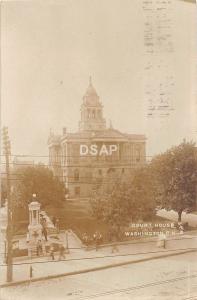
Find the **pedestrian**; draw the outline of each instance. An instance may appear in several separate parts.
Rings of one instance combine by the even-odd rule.
[[[111,253],[118,252],[119,252],[119,248],[117,246],[117,242],[116,244],[117,240],[117,237],[116,232],[113,232],[112,235],[112,246]]]
[[[102,244],[103,240],[103,236],[100,232],[99,240],[99,244]]]
[[[86,250],[89,250],[91,245],[91,238],[88,234],[87,236],[86,241],[86,247],[87,245]]]
[[[54,254],[54,247],[52,243],[50,246],[50,255],[53,261],[55,259]]]
[[[45,238],[45,241],[48,241],[47,236],[47,229],[44,227],[43,226],[42,232]]]
[[[43,227],[43,217],[40,213],[40,223]]]
[[[179,230],[180,234],[183,234],[184,232],[184,228],[182,224],[179,225]]]
[[[30,280],[33,276],[33,269],[31,265],[30,266],[30,270],[29,268],[30,274]]]
[[[164,248],[165,250],[166,246],[166,234],[162,232],[158,235],[157,247],[162,248]]]
[[[52,222],[55,227],[56,223],[56,217],[53,216],[52,221]]]
[[[65,249],[63,245],[61,244],[59,248],[59,260],[61,260],[61,258],[65,259]]]
[[[97,245],[98,247],[97,242],[97,233],[96,231],[93,235],[93,243],[94,241],[96,252],[97,250]]]
[[[59,223],[59,219],[57,217],[55,224],[57,231],[58,234],[60,232]]]
[[[165,250],[166,246],[166,234],[167,233],[163,232],[163,247]]]
[[[102,236],[101,235],[99,232],[96,232],[95,238],[96,250],[97,251],[98,251]]]
[[[40,255],[42,252],[42,244],[41,240],[38,240],[36,247],[37,251],[37,256],[41,256]]]
[[[86,244],[87,244],[87,242],[88,238],[87,233],[84,233],[82,237],[83,242]]]
[[[118,252],[119,252],[119,248],[118,248],[116,243],[113,243],[112,246],[111,253]]]
[[[48,240],[47,237],[47,223],[46,219],[42,216],[41,217],[40,222],[42,226],[42,234],[44,235],[46,242]]]
[[[47,228],[45,227],[47,227],[47,222],[46,218],[43,218],[43,227]]]
[[[97,252],[99,248],[99,237],[97,235],[95,243],[96,245],[95,249],[96,249]]]
[[[187,231],[189,230],[189,225],[187,221],[183,226],[184,230]]]

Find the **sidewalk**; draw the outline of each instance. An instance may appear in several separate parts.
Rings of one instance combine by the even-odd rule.
[[[197,236],[183,235],[174,236],[169,238],[166,243],[166,249],[158,248],[156,243],[157,239],[153,239],[142,242],[138,241],[127,244],[122,244],[118,246],[119,252],[111,253],[112,246],[101,247],[97,252],[95,249],[88,251],[83,248],[72,247],[78,244],[74,236],[69,234],[69,237],[70,253],[66,255],[66,259],[58,262],[58,254],[55,254],[55,261],[52,261],[50,257],[40,257],[31,259],[27,258],[21,258],[14,261],[13,270],[13,281],[12,285],[21,283],[30,282],[30,267],[31,265],[33,269],[33,276],[31,280],[32,281],[44,280],[57,277],[71,275],[93,271],[114,267],[126,264],[134,263],[175,255],[181,254],[186,252],[197,251]],[[0,282],[1,288],[6,284],[6,266],[1,266]]]

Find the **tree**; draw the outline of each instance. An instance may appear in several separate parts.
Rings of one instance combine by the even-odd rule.
[[[158,203],[163,207],[168,210],[174,209],[178,214],[178,221],[181,221],[182,212],[187,209],[191,210],[195,208],[197,193],[197,150],[194,143],[185,141],[178,146],[173,147],[164,153],[155,157],[151,162],[152,174],[155,174],[153,179],[157,187]]]
[[[131,221],[146,220],[152,217],[155,212],[155,201],[156,193],[152,181],[150,174],[151,170],[148,166],[143,168],[135,170],[133,175],[129,182],[117,183],[113,189],[113,191],[109,193],[103,193],[103,189],[99,191],[93,196],[92,202],[92,209],[94,217],[98,220],[102,220],[108,224],[113,227],[115,226],[120,231],[121,226],[127,226]]]
[[[52,206],[57,207],[61,206],[63,201],[65,200],[65,188],[63,183],[58,178],[53,175],[52,171],[45,167],[46,166],[38,165],[33,167],[21,167],[16,170],[14,175],[17,180],[14,181],[13,202],[14,209],[22,209],[28,212],[28,204],[32,199],[32,194],[36,194],[38,199],[44,209],[48,205]]]

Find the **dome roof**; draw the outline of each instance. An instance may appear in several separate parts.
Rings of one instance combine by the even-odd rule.
[[[99,97],[93,85],[92,86],[92,81],[90,76],[89,85],[83,98],[85,103],[88,105],[98,105],[99,103]]]
[[[92,80],[90,76],[89,83],[89,85],[86,91],[85,96],[98,96],[96,91],[92,84]]]

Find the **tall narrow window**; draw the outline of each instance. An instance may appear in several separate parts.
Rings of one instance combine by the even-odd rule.
[[[80,187],[75,187],[75,195],[78,196],[80,195]]]
[[[101,118],[101,110],[98,110],[98,114],[97,112],[98,118]]]
[[[138,163],[140,160],[140,149],[141,148],[137,147],[135,153],[135,159]]]
[[[91,114],[89,108],[88,110],[88,119],[92,118],[91,117]]]
[[[79,181],[79,173],[78,169],[75,169],[74,174],[74,179],[75,181]]]
[[[101,177],[102,173],[102,170],[100,169],[98,171],[98,173]]]

